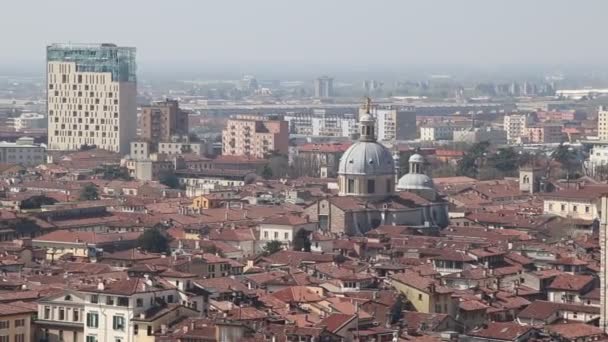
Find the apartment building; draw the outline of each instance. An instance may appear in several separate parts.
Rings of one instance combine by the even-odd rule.
[[[598,136],[601,141],[608,141],[608,106],[600,106],[598,110]]]
[[[228,120],[222,135],[223,155],[242,156],[247,156],[259,158],[264,158],[273,152],[284,154],[288,154],[289,137],[287,121],[268,117],[247,115],[237,115]]]
[[[54,44],[47,47],[47,92],[48,124],[48,149],[53,150],[77,150],[84,145],[94,145],[101,149],[128,154],[130,141],[134,140],[137,128],[136,107],[136,76],[135,47],[119,47],[113,44],[90,45],[86,44]]]
[[[37,311],[28,304],[30,303],[18,302],[14,302],[9,304],[0,304],[0,340],[8,342],[26,342],[33,341],[32,329],[31,328],[32,319],[36,312]]]
[[[46,162],[46,149],[39,144],[35,144],[33,138],[27,137],[21,137],[15,142],[0,142],[0,163],[20,164],[26,166],[35,166]]]
[[[154,308],[163,308],[167,310],[183,303],[195,310],[181,307],[181,312],[185,315],[192,316],[196,314],[195,307],[202,308],[202,297],[197,299],[195,305],[176,287],[148,276],[140,277],[138,276],[106,283],[101,282],[88,288],[84,288],[78,291],[84,295],[84,330],[85,342],[98,342],[105,341],[124,342],[153,341],[153,336],[156,332],[153,326],[158,326],[155,321],[162,318],[157,315],[151,317]]]
[[[431,125],[427,126],[420,127],[420,141],[428,141],[449,140],[453,140],[455,127],[448,125]]]
[[[168,100],[153,103],[152,105],[143,107],[139,119],[139,135],[140,139],[151,142],[156,143],[171,141],[173,136],[187,136],[189,131],[188,114],[180,109],[178,101],[166,99]]]
[[[289,133],[307,136],[323,136],[346,137],[350,137],[357,132],[357,121],[354,114],[329,114],[324,110],[315,110],[311,113],[291,113],[284,116],[284,120],[288,122]]]
[[[486,141],[493,145],[499,146],[502,145],[506,145],[507,143],[506,131],[499,129],[494,129],[490,127],[484,128],[473,128],[467,129],[457,130],[453,132],[453,140],[456,142],[462,142],[472,144],[481,142]]]
[[[76,291],[68,290],[61,293],[44,298],[38,301],[38,311],[36,323],[36,327],[39,332],[41,339],[50,342],[84,342],[84,296]]]
[[[537,125],[527,125],[521,137],[522,142],[531,143],[559,143],[564,141],[564,135],[562,131],[562,125],[556,124],[541,124]]]
[[[525,129],[531,121],[530,117],[526,114],[513,114],[509,115],[504,115],[504,129],[507,134],[507,139],[509,143],[515,143],[519,141],[521,137],[525,133]]]
[[[373,105],[371,108],[370,113],[376,120],[376,132],[377,140],[382,141],[405,140],[411,140],[416,138],[417,131],[416,126],[416,112],[415,107],[399,106],[400,107],[392,106]],[[367,108],[361,107],[359,110],[359,117],[367,112]]]

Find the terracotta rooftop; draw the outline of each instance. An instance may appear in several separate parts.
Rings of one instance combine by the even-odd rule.
[[[590,275],[579,275],[563,274],[557,276],[551,283],[547,288],[551,290],[576,291],[581,291],[588,286],[594,281],[594,277]]]
[[[482,338],[495,340],[499,340],[511,341],[516,339],[530,332],[534,328],[530,326],[522,326],[514,322],[489,322],[486,328],[472,331],[467,335]]]

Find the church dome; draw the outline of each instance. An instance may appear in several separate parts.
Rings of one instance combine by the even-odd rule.
[[[381,144],[376,142],[361,141],[354,144],[342,155],[339,165],[338,173],[342,175],[364,175],[368,176],[379,175],[393,175],[395,171],[394,172],[393,158],[389,150]]]
[[[434,184],[431,178],[424,174],[412,173],[408,173],[399,179],[397,186],[397,190],[435,190]]]
[[[410,163],[418,163],[422,164],[426,162],[425,161],[423,157],[420,154],[416,153],[412,155],[411,155],[408,161]]]

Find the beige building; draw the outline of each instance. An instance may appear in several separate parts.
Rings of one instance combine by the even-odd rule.
[[[22,137],[15,142],[0,142],[0,163],[4,163],[19,164],[27,166],[34,166],[45,163],[46,159],[46,150],[43,146],[34,143],[34,138]]]
[[[189,128],[188,121],[188,114],[180,109],[177,101],[168,99],[164,101],[154,103],[149,106],[143,107],[139,120],[139,135],[141,139],[155,143],[166,141],[170,141],[174,135],[188,135]]]
[[[238,115],[230,119],[227,123],[222,135],[223,155],[248,156],[259,158],[264,158],[273,152],[287,155],[288,151],[289,139],[288,125],[287,121],[259,116],[245,115]]]
[[[11,342],[29,342],[34,340],[31,327],[32,321],[32,316],[36,313],[35,304],[33,307],[31,304],[22,302],[13,302],[9,304],[0,304],[0,341]]]
[[[526,128],[530,122],[530,117],[525,114],[513,114],[509,115],[504,115],[504,130],[506,131],[508,143],[512,143],[517,142],[525,132]]]
[[[564,141],[564,135],[562,131],[562,126],[558,124],[541,124],[539,125],[528,125],[524,130],[524,132],[521,138],[522,142],[531,143],[559,143]]]
[[[54,44],[47,47],[48,149],[53,150],[77,150],[84,145],[94,145],[101,149],[128,154],[130,141],[134,140],[136,133],[136,70],[135,59],[135,48],[117,46],[113,44],[89,45],[67,44]]]

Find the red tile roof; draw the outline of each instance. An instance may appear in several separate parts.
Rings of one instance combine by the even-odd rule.
[[[516,339],[530,332],[534,328],[530,326],[522,326],[514,322],[489,322],[486,328],[470,332],[468,335],[483,338],[497,340],[502,340],[511,341]]]
[[[551,283],[547,288],[551,290],[574,291],[581,291],[589,285],[594,281],[594,277],[590,275],[579,275],[563,274],[557,276]]]

